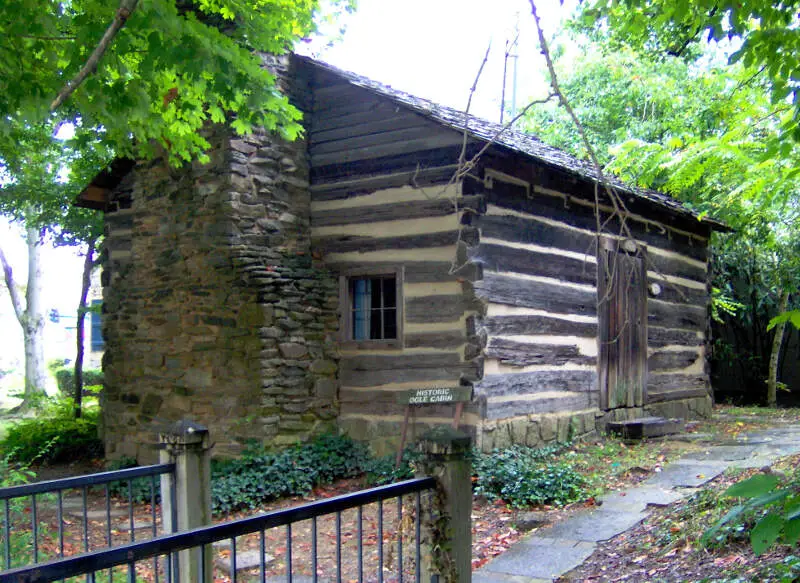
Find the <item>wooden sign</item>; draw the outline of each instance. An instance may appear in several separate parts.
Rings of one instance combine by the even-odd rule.
[[[411,405],[419,405],[460,402],[467,402],[471,400],[472,394],[472,387],[467,387],[458,386],[456,387],[441,387],[414,389],[410,391],[402,393],[398,395],[398,402],[402,404]]]

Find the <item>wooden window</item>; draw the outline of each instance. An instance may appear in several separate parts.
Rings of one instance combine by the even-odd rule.
[[[102,333],[102,320],[100,310],[101,310],[102,300],[92,300],[91,303],[92,310],[90,313],[90,323],[91,327],[90,340],[91,351],[102,351],[105,347],[105,342]]]
[[[353,272],[342,277],[341,288],[343,341],[357,345],[396,347],[400,345],[402,340],[402,271],[398,269],[392,272]]]

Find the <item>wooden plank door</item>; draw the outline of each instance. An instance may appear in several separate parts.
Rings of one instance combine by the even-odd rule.
[[[647,307],[646,268],[643,249],[632,245],[618,244],[616,240],[604,239],[598,263],[598,302],[600,342],[599,357],[600,375],[600,407],[605,410],[623,407],[641,407],[645,401],[647,370]]]

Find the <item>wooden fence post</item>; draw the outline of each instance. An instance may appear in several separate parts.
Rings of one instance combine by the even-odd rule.
[[[161,481],[162,505],[162,524],[165,532],[178,532],[211,524],[210,450],[209,433],[206,427],[186,420],[175,423],[167,432],[159,434],[161,463],[175,463],[175,474],[162,474]],[[203,555],[200,547],[177,552],[177,565],[173,563],[173,580],[177,583],[210,583],[212,579],[212,549],[206,545],[202,572],[205,576],[201,578],[201,563]]]
[[[420,440],[418,447],[422,457],[418,467],[418,474],[437,478],[437,488],[430,506],[424,513],[423,520],[422,581],[426,583],[439,581],[443,583],[471,583],[471,525],[472,495],[471,482],[470,437],[450,427],[443,427],[428,433]]]

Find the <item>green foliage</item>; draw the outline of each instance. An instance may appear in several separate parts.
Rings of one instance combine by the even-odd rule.
[[[731,486],[722,495],[723,497],[743,499],[743,501],[732,508],[715,524],[704,533],[701,542],[707,545],[723,542],[731,526],[748,531],[751,545],[756,556],[762,554],[779,541],[792,546],[800,539],[800,495],[797,490],[800,483],[796,477],[787,484],[776,474],[757,474]]]
[[[74,398],[75,388],[75,381],[74,368],[63,367],[54,371],[54,373],[59,391],[64,397]],[[88,387],[97,386],[101,386],[105,383],[102,370],[96,369],[88,369],[83,371],[83,378],[84,390]]]
[[[239,509],[253,509],[265,502],[282,497],[308,494],[314,486],[340,478],[354,477],[363,473],[368,456],[366,447],[344,435],[323,435],[306,444],[300,444],[279,452],[270,452],[260,448],[249,449],[239,459],[216,462],[212,470],[212,508],[215,513],[229,512]]]
[[[507,449],[495,450],[489,454],[476,453],[473,462],[473,469],[477,479],[475,491],[491,500],[501,499],[515,507],[522,507],[545,504],[563,505],[586,498],[588,485],[585,478],[569,463],[553,459],[554,454],[562,448],[555,446],[539,449],[534,449],[522,446],[513,446]]]
[[[130,498],[134,504],[150,504],[154,493],[155,498],[154,502],[158,502],[160,498],[160,491],[158,479],[153,489],[151,477],[143,477],[136,479],[130,480],[130,488],[128,481],[121,481],[109,483],[109,492],[112,496],[116,496],[127,502],[129,499],[129,489],[130,491]],[[113,461],[107,465],[107,471],[113,471],[137,467],[138,465],[136,459],[123,456],[123,457]]]
[[[793,310],[780,314],[771,320],[770,321],[767,329],[770,330],[772,329],[780,323],[789,322],[796,328],[800,330],[800,310]]]
[[[7,429],[5,437],[0,442],[0,451],[15,461],[28,464],[36,460],[42,463],[52,463],[85,459],[92,459],[103,455],[103,445],[97,434],[99,406],[86,407],[81,418],[75,420],[72,400],[62,398],[46,403],[35,417],[24,418],[16,422]]]
[[[404,449],[399,467],[396,463],[396,454],[390,454],[380,457],[368,459],[364,467],[368,484],[378,486],[413,478],[414,476],[414,467],[416,463],[420,458],[420,454],[412,447],[408,447]]]

